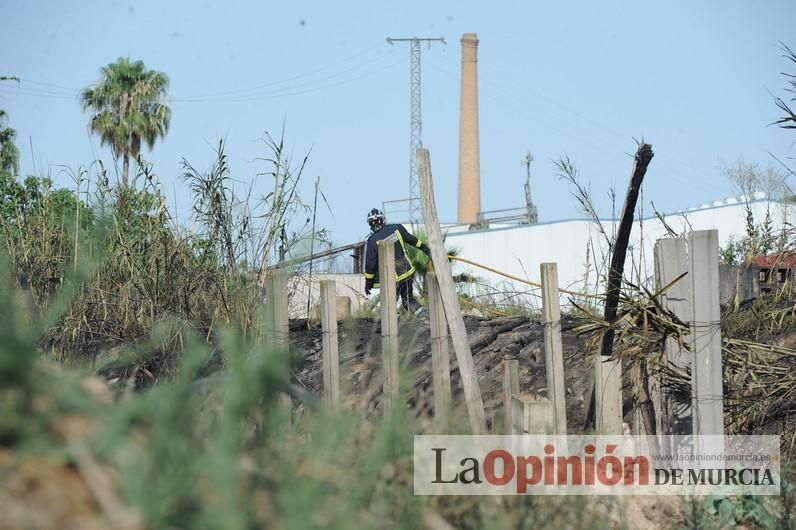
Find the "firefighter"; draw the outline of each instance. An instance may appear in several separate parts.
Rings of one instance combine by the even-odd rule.
[[[379,288],[377,242],[394,235],[396,239],[395,246],[396,291],[401,300],[402,305],[407,311],[417,312],[422,308],[414,298],[413,287],[413,277],[415,268],[407,252],[407,245],[418,248],[430,257],[429,247],[407,231],[402,224],[385,224],[385,215],[379,210],[374,208],[367,214],[367,222],[371,230],[366,245],[365,274],[365,294],[369,295],[373,287]]]

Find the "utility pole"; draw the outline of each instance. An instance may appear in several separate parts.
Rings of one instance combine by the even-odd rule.
[[[538,221],[538,211],[536,205],[533,203],[531,189],[531,182],[530,163],[534,160],[529,150],[521,163],[526,167],[526,174],[527,174],[525,186],[526,204],[528,220],[529,224],[536,224]]]
[[[411,101],[410,116],[410,155],[409,188],[409,222],[413,225],[419,224],[422,215],[421,211],[419,185],[419,174],[416,156],[417,149],[422,148],[421,87],[421,42],[426,42],[430,48],[431,42],[440,42],[446,44],[444,37],[436,38],[395,38],[387,37],[387,42],[391,45],[396,42],[410,42],[410,97]]]

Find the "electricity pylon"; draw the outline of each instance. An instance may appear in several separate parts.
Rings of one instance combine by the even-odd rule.
[[[414,225],[419,223],[422,217],[419,196],[419,174],[416,156],[416,151],[423,146],[422,139],[421,94],[421,42],[427,42],[430,48],[431,42],[439,42],[446,44],[444,37],[436,38],[392,38],[388,37],[386,41],[390,44],[397,42],[410,42],[410,97],[411,101],[410,116],[410,151],[409,192],[409,222]]]

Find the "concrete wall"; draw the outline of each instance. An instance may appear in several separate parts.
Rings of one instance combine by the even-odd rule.
[[[363,274],[312,274],[311,278],[307,275],[297,275],[290,278],[289,285],[289,314],[290,318],[307,318],[307,305],[308,297],[311,293],[310,308],[310,317],[318,318],[318,309],[320,297],[319,281],[324,280],[334,280],[336,284],[336,292],[338,297],[343,296],[350,298],[352,313],[356,313],[365,300],[364,289],[365,280]]]
[[[758,278],[759,270],[756,266],[747,268],[743,267],[720,265],[720,275],[719,279],[720,295],[720,303],[723,305],[733,305],[736,303],[741,304],[755,298],[759,295],[759,287]]]

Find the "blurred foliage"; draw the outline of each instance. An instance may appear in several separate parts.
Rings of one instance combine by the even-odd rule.
[[[595,513],[596,505],[580,499],[507,499],[498,503],[490,497],[436,498],[413,496],[412,437],[415,431],[411,412],[401,408],[379,422],[371,423],[352,411],[330,411],[296,403],[290,412],[279,398],[289,377],[281,353],[263,348],[264,344],[230,325],[219,332],[217,346],[225,353],[225,369],[210,378],[201,376],[214,348],[188,325],[162,319],[144,342],[128,352],[133,358],[178,334],[185,345],[170,380],[139,393],[118,389],[111,401],[97,397],[96,380],[87,367],[57,368],[41,353],[38,320],[17,301],[12,281],[0,282],[0,303],[14,310],[0,322],[0,389],[0,449],[10,450],[0,463],[0,474],[12,484],[30,459],[41,461],[49,454],[62,454],[60,462],[39,470],[36,479],[58,488],[88,488],[98,475],[108,477],[104,494],[119,504],[95,503],[93,516],[100,527],[153,528],[250,528],[321,529],[419,528],[429,516],[460,528],[531,528],[543,523],[552,528],[610,528],[609,518]],[[27,520],[41,520],[52,506],[36,502],[37,488],[24,494],[0,485],[0,502],[14,518],[3,523],[22,527]],[[70,468],[76,468],[84,481],[67,484]],[[81,425],[81,429],[63,429],[64,424]],[[0,270],[9,280],[7,267]]]

